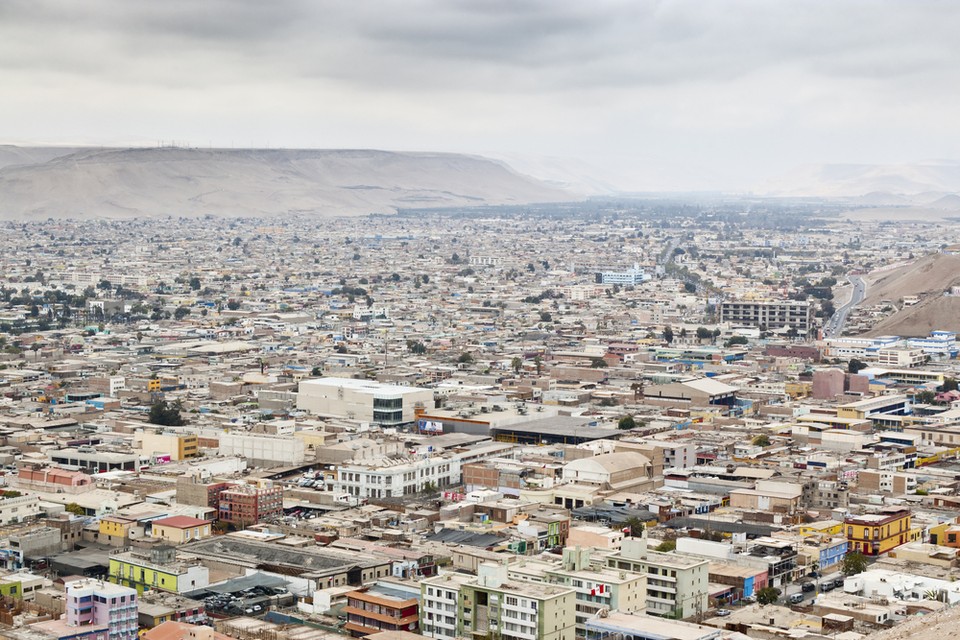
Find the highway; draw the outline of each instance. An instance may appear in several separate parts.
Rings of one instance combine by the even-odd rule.
[[[841,335],[850,311],[856,306],[862,302],[865,297],[866,285],[861,277],[857,275],[852,275],[848,279],[853,286],[853,291],[850,300],[844,305],[835,311],[833,315],[824,326],[824,338],[836,337]]]

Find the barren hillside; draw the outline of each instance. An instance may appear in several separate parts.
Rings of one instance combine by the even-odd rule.
[[[908,336],[923,336],[936,329],[960,330],[960,297],[945,296],[944,292],[953,286],[960,285],[960,255],[934,254],[920,259],[908,265],[882,273],[871,275],[869,293],[863,305],[872,306],[887,300],[898,306],[904,296],[916,295],[922,298],[918,304],[901,307],[899,311],[881,321],[869,331],[867,335],[879,335],[890,334]]]
[[[20,151],[6,147],[0,155],[0,218],[12,219],[62,217],[192,216],[208,214],[232,216],[269,215],[297,211],[328,215],[353,215],[394,212],[399,208],[414,208],[565,201],[573,199],[572,195],[515,172],[502,163],[474,156],[432,153],[401,153],[366,150],[243,150],[159,148],[145,149],[87,149],[64,154],[60,150]]]

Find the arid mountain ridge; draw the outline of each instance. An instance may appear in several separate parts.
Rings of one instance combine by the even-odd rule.
[[[560,202],[578,199],[575,195],[514,171],[504,163],[473,155],[356,150],[142,148],[0,147],[0,219],[153,217],[158,216],[266,216],[298,212],[332,216],[395,212],[399,209]]]

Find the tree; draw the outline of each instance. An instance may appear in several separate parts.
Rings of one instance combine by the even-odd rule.
[[[663,339],[668,345],[673,343],[674,337],[674,333],[671,327],[669,325],[664,328],[662,335]]]
[[[756,446],[765,447],[770,446],[770,441],[769,437],[765,434],[760,434],[752,439],[752,444]]]
[[[848,372],[852,374],[857,374],[861,369],[867,368],[867,364],[853,357],[848,363]]]
[[[181,320],[187,316],[191,315],[191,310],[187,307],[183,306],[179,306],[174,312],[174,316],[176,320]]]
[[[953,391],[958,391],[958,382],[955,378],[947,377],[941,386],[940,390],[944,392]]]
[[[514,357],[511,361],[511,368],[514,370],[515,374],[519,374],[523,364],[522,358],[518,357]]]
[[[931,404],[935,402],[936,396],[933,391],[925,390],[916,393],[914,397],[914,401],[919,404]]]
[[[618,424],[618,429],[623,430],[627,430],[634,429],[637,425],[635,420],[632,415],[625,415],[619,419]]]
[[[181,402],[178,399],[175,403],[170,403],[165,400],[160,400],[152,405],[149,413],[148,422],[159,425],[168,426],[180,426],[186,424],[180,413],[182,408]]]
[[[748,343],[748,339],[743,336],[733,336],[724,343],[727,348],[737,345],[745,345]]]
[[[64,510],[69,513],[80,516],[86,516],[86,509],[77,503],[73,502],[65,505]]]
[[[658,545],[658,546],[654,548],[655,551],[660,552],[670,552],[675,551],[676,547],[676,540],[665,540]]]
[[[194,276],[189,279],[189,285],[192,290],[197,291],[201,289],[201,282],[199,277]]]
[[[608,363],[601,357],[594,357],[591,361],[591,368],[604,368],[608,367]]]
[[[631,537],[641,535],[645,529],[645,524],[638,516],[632,516],[626,520],[621,524],[625,534]]]
[[[240,302],[232,299],[227,302],[227,306],[229,310],[234,311],[238,310],[240,307]]]
[[[858,574],[866,571],[868,565],[866,557],[862,553],[854,551],[846,554],[842,562],[841,572],[845,575],[849,576]]]
[[[460,354],[457,360],[458,363],[465,364],[469,364],[474,362],[473,356],[468,352],[464,352]]]
[[[762,605],[773,604],[778,600],[782,592],[777,588],[768,586],[757,591],[755,595],[758,603]]]
[[[684,283],[684,289],[686,293],[694,293],[697,291],[697,287],[695,283],[688,281]]]
[[[697,339],[702,341],[705,340],[712,339],[713,333],[708,329],[704,327],[698,327],[696,330],[696,335]]]
[[[323,371],[321,367],[319,366],[314,366],[311,371],[311,376],[316,377],[320,377],[323,375]]]

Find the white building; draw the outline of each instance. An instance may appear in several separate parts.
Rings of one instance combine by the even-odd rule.
[[[327,377],[301,381],[297,398],[297,409],[317,415],[330,416],[390,426],[413,422],[415,418],[415,409],[433,409],[433,390],[384,384],[373,381],[348,378]]]
[[[268,466],[276,464],[295,465],[303,463],[305,459],[305,442],[297,437],[268,434],[236,433],[225,433],[219,436],[219,455],[224,456],[242,456],[248,459],[254,466]]]
[[[40,512],[39,503],[39,498],[35,495],[20,495],[20,496],[0,498],[0,525],[23,522],[31,518],[38,516]]]

